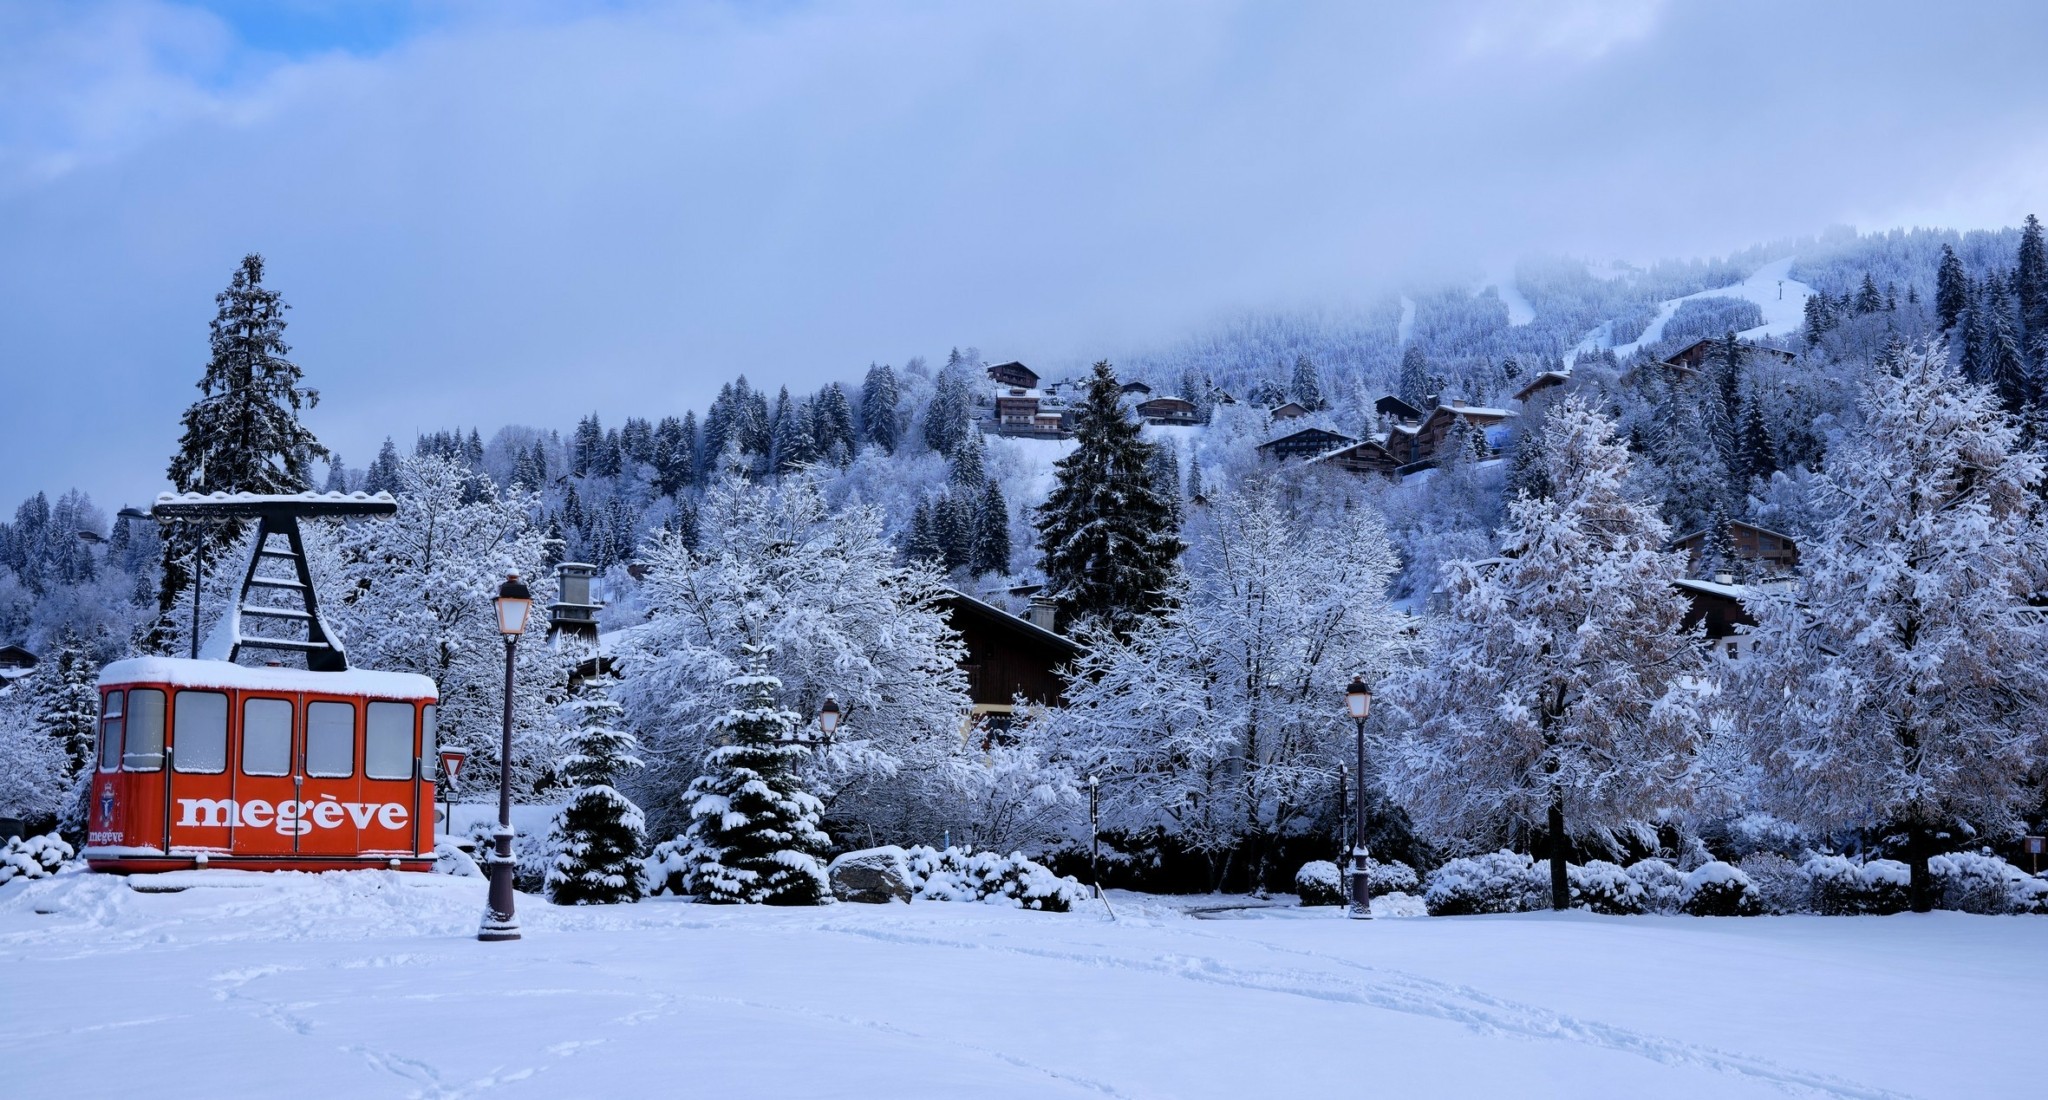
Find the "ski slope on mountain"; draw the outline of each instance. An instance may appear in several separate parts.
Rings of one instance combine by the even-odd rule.
[[[1522,292],[1516,280],[1512,266],[1499,272],[1487,285],[1492,287],[1508,310],[1508,318],[1511,328],[1530,324],[1536,317],[1535,309]]]
[[[1794,258],[1788,257],[1765,265],[1742,282],[1663,301],[1655,316],[1636,340],[1620,345],[1611,345],[1611,321],[1590,332],[1570,353],[1571,361],[1587,352],[1611,346],[1618,358],[1625,359],[1639,349],[1660,341],[1666,326],[1683,302],[1695,299],[1725,297],[1744,299],[1756,304],[1762,312],[1764,324],[1737,333],[1739,337],[1751,340],[1797,332],[1803,323],[1805,303],[1814,292],[1813,287],[1788,277]]]
[[[1385,1096],[1969,1098],[2035,1095],[2040,1079],[2027,1060],[2048,975],[2048,920],[1952,915],[1841,918],[1600,917],[1582,914],[1346,921],[1336,909],[1250,908],[1251,898],[1171,899],[1116,893],[1117,920],[1096,906],[1065,915],[944,902],[790,910],[662,902],[570,910],[522,895],[523,941],[484,945],[473,938],[485,886],[481,879],[371,871],[321,875],[200,872],[135,881],[82,873],[0,885],[0,1062],[7,1095],[198,1097],[1240,1097],[1317,1096],[1361,1088]]]

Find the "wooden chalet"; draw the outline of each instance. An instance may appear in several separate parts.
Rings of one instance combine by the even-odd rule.
[[[0,682],[21,678],[32,673],[39,663],[39,659],[36,654],[20,645],[9,644],[0,647]]]
[[[1661,360],[1662,365],[1690,372],[1696,372],[1719,351],[1725,339],[1721,337],[1703,337]],[[1744,355],[1770,355],[1788,363],[1795,362],[1797,358],[1793,353],[1759,345],[1746,341],[1737,341]]]
[[[1019,390],[999,394],[994,401],[995,420],[1001,425],[1030,427],[1035,424],[1041,407],[1041,398]]]
[[[1359,474],[1376,474],[1389,477],[1396,477],[1401,465],[1387,449],[1383,438],[1360,441],[1312,456],[1304,463],[1324,465]]]
[[[1141,381],[1133,381],[1122,384],[1120,392],[1125,395],[1135,395],[1141,398],[1149,398],[1153,391],[1149,385]]]
[[[1513,398],[1516,402],[1525,404],[1535,396],[1543,391],[1563,385],[1570,380],[1570,371],[1551,371],[1547,370],[1537,374],[1533,379],[1514,394]]]
[[[1420,422],[1424,413],[1396,395],[1386,395],[1375,401],[1374,410],[1379,416],[1392,418],[1397,421],[1405,421]]]
[[[1158,425],[1194,425],[1199,423],[1198,410],[1192,402],[1176,397],[1158,397],[1141,402],[1135,408],[1137,415],[1146,423]]]
[[[1022,699],[1026,707],[1057,705],[1063,700],[1066,684],[1065,668],[1081,653],[1078,644],[1049,628],[1050,602],[1034,597],[1033,609],[1040,622],[1020,617],[956,590],[949,590],[940,603],[952,627],[960,634],[966,653],[960,665],[967,678],[972,710],[969,727],[998,732],[1012,721]]]
[[[1745,629],[1756,625],[1756,620],[1745,604],[1751,593],[1749,586],[1733,584],[1725,576],[1712,581],[1684,578],[1673,581],[1674,588],[1689,601],[1690,606],[1681,628],[1689,630],[1702,626],[1707,647],[1716,655],[1731,660],[1740,659],[1752,643],[1747,636]]]
[[[1013,362],[987,367],[987,374],[990,380],[1004,387],[1028,390],[1036,389],[1039,385],[1040,377],[1020,362]]]
[[[1453,399],[1450,403],[1437,405],[1419,421],[1393,421],[1389,423],[1386,437],[1381,446],[1406,473],[1408,468],[1421,468],[1436,461],[1441,446],[1456,424],[1463,422],[1483,439],[1486,430],[1518,415],[1509,410],[1466,405],[1461,399]]]
[[[1352,438],[1333,431],[1317,428],[1306,428],[1258,445],[1257,449],[1262,456],[1282,460],[1306,458],[1357,442]]]
[[[1296,401],[1287,401],[1269,410],[1269,418],[1275,422],[1306,416],[1311,411]]]
[[[1799,562],[1797,542],[1790,536],[1739,521],[1731,521],[1728,526],[1728,542],[1734,560],[1755,563],[1770,572],[1791,572]],[[1668,545],[1669,550],[1682,550],[1689,555],[1693,568],[1697,569],[1706,549],[1708,530],[1700,530],[1673,539]]]

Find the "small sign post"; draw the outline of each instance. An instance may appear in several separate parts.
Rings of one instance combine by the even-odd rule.
[[[439,754],[445,779],[443,794],[442,835],[452,835],[452,793],[457,784],[457,779],[468,754],[466,750],[450,747],[441,749]]]
[[[2048,837],[2038,836],[2026,836],[2024,840],[2024,850],[2029,854],[2032,865],[2032,873],[2039,874],[2041,856],[2048,851]]]

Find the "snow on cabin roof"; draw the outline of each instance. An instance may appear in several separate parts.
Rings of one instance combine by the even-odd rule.
[[[223,661],[168,657],[138,657],[114,662],[103,667],[98,681],[101,686],[128,684],[164,684],[180,688],[211,688],[289,692],[312,692],[392,698],[438,700],[438,689],[430,677],[414,674],[355,669],[333,672],[320,672],[301,669],[243,666]]]
[[[1457,415],[1471,415],[1504,418],[1512,418],[1518,415],[1511,410],[1491,407],[1442,404],[1432,411],[1432,417],[1437,411]]]
[[[1724,584],[1690,578],[1678,578],[1673,581],[1674,585],[1741,602],[1746,601],[1752,594],[1751,586],[1736,584]]]

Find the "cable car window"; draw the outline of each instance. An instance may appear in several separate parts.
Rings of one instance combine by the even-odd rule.
[[[99,767],[103,772],[117,770],[121,759],[123,740],[123,691],[115,690],[106,693],[103,697]]]
[[[225,770],[227,731],[227,697],[224,693],[183,690],[176,695],[173,706],[175,746],[174,770],[181,773],[217,774]]]
[[[312,702],[307,709],[306,744],[306,773],[318,777],[347,777],[354,774],[355,728],[355,708],[353,704],[336,702]]]
[[[144,688],[128,690],[126,740],[123,757],[123,770],[135,772],[160,771],[163,765],[166,703],[165,694],[161,689]]]
[[[413,728],[415,711],[413,704],[394,702],[370,702],[368,706],[364,759],[365,774],[372,779],[410,779],[413,775]]]
[[[242,773],[253,776],[281,776],[290,773],[293,705],[289,700],[268,698],[249,698],[245,702],[241,741]]]
[[[431,769],[438,758],[437,727],[436,723],[437,707],[433,704],[427,704],[422,708],[421,739],[421,748],[422,774],[432,774]]]

